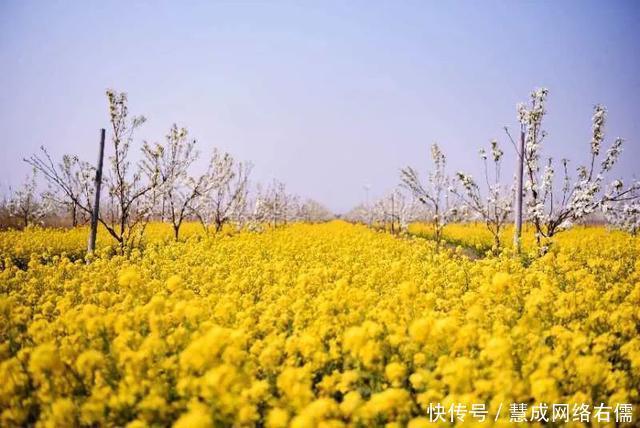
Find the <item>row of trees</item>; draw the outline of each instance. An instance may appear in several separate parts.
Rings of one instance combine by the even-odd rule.
[[[359,205],[344,217],[348,220],[387,228],[393,233],[402,232],[411,221],[426,220],[433,224],[435,240],[440,243],[447,223],[467,220],[482,221],[493,236],[496,249],[503,245],[504,228],[509,222],[516,221],[515,247],[519,250],[521,218],[533,226],[541,250],[559,232],[598,213],[613,226],[636,234],[640,228],[640,182],[624,183],[622,179],[609,177],[622,152],[623,140],[618,137],[605,151],[603,147],[606,110],[601,104],[594,107],[588,164],[576,166],[572,177],[569,159],[562,159],[558,164],[542,155],[546,133],[542,127],[548,90],[539,89],[532,92],[528,103],[517,104],[519,136],[514,137],[508,128],[504,128],[506,136],[513,146],[518,167],[513,180],[504,180],[502,165],[505,153],[495,138],[479,153],[483,166],[483,176],[480,181],[465,172],[448,173],[446,155],[436,143],[431,146],[431,167],[425,181],[414,167],[401,169],[399,186],[380,200]],[[130,246],[140,239],[148,222],[154,219],[170,222],[177,240],[184,220],[198,220],[206,231],[220,231],[225,224],[233,223],[239,227],[269,224],[275,227],[297,220],[312,222],[330,219],[333,214],[313,200],[302,201],[287,191],[285,185],[276,181],[264,187],[250,185],[251,164],[239,161],[229,154],[214,149],[203,172],[194,174],[194,166],[200,155],[186,129],[173,125],[162,143],[142,143],[139,162],[130,160],[135,131],[145,122],[145,117],[129,115],[126,94],[107,91],[112,154],[109,158],[106,173],[100,184],[105,190],[98,221],[121,246]],[[56,162],[45,148],[25,160],[33,167],[33,175],[5,201],[3,208],[24,225],[39,221],[52,211],[65,209],[74,225],[87,222],[91,215],[96,186],[96,170],[90,163],[68,154]],[[50,187],[40,195],[37,191],[35,174],[41,174]],[[559,165],[561,176],[555,173]]]
[[[547,134],[542,127],[548,90],[543,88],[532,92],[528,103],[518,104],[519,139],[514,138],[508,128],[504,128],[507,137],[514,147],[518,169],[513,180],[503,181],[502,164],[504,153],[497,140],[492,140],[488,149],[481,149],[479,153],[483,166],[483,176],[480,182],[466,172],[446,173],[446,156],[437,144],[431,145],[431,158],[433,163],[426,180],[422,180],[417,170],[411,167],[401,169],[401,185],[389,195],[373,204],[362,204],[347,214],[349,219],[363,223],[389,225],[390,230],[397,232],[414,220],[426,220],[432,223],[436,242],[440,242],[445,225],[453,221],[469,220],[482,221],[493,236],[495,248],[500,248],[505,226],[521,216],[534,227],[537,242],[542,253],[557,233],[598,214],[613,227],[620,228],[635,234],[640,230],[640,181],[625,183],[622,179],[609,177],[622,152],[623,139],[617,137],[607,149],[603,149],[606,109],[600,105],[595,105],[592,120],[592,134],[589,146],[589,161],[587,165],[578,165],[572,177],[569,159],[562,159],[559,164],[561,176],[556,176],[557,165],[552,158],[543,158],[542,149]],[[514,238],[516,250],[520,249],[520,229],[517,224]]]
[[[105,173],[100,181],[103,196],[97,220],[122,247],[135,245],[142,237],[146,226],[150,220],[166,221],[172,225],[175,239],[179,239],[181,227],[186,220],[198,220],[205,230],[219,232],[225,224],[232,223],[241,228],[248,224],[278,226],[296,220],[315,222],[330,219],[332,214],[320,204],[312,200],[304,201],[288,192],[284,184],[275,181],[264,188],[259,185],[254,193],[249,182],[252,164],[236,160],[232,155],[214,149],[203,172],[195,173],[194,165],[200,156],[194,139],[190,138],[187,129],[173,125],[162,143],[142,143],[138,163],[132,160],[135,131],[146,122],[145,117],[129,115],[127,94],[107,91],[109,110],[112,155],[108,158]],[[43,146],[40,152],[24,160],[32,167],[33,173],[21,188],[12,193],[4,205],[10,215],[19,219],[23,226],[38,222],[51,213],[62,210],[67,212],[73,226],[87,222],[91,217],[96,189],[96,167],[72,155],[65,155],[57,162]],[[36,178],[39,173],[49,186],[47,191],[38,194]]]

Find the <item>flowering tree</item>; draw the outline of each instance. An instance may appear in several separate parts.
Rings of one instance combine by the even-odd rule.
[[[400,195],[396,194],[395,190],[373,202],[372,211],[372,215],[373,225],[379,227],[381,226],[384,230],[390,230],[393,235],[401,228],[399,227],[398,210],[397,206],[399,203]]]
[[[487,188],[486,197],[471,175],[459,171],[456,175],[462,187],[461,192],[457,188],[452,189],[465,206],[485,223],[487,228],[494,238],[494,245],[496,249],[500,248],[501,242],[500,235],[512,212],[513,190],[500,183],[501,163],[504,152],[495,139],[490,142],[490,155],[484,149],[480,149],[480,156],[483,161],[485,181]],[[490,156],[493,167],[491,175],[489,171],[488,158]]]
[[[126,94],[108,90],[107,94],[112,135],[111,140],[114,153],[109,159],[110,167],[105,182],[109,205],[99,215],[98,220],[118,243],[122,249],[131,245],[136,237],[141,238],[145,226],[157,200],[158,186],[160,182],[157,167],[160,153],[146,143],[142,148],[143,160],[133,168],[129,159],[129,151],[135,130],[145,122],[145,118],[141,116],[129,117]],[[75,206],[91,216],[92,210],[89,195],[93,193],[85,176],[90,170],[85,163],[64,160],[57,167],[44,148],[44,157],[33,156],[27,160],[36,170],[41,171],[49,183]],[[78,191],[72,178],[66,172],[79,170],[86,171],[80,174],[82,181],[82,191]],[[77,169],[67,168],[68,164]]]
[[[411,167],[407,167],[401,170],[401,177],[402,183],[413,195],[417,200],[424,204],[431,214],[430,219],[433,224],[434,230],[434,237],[437,244],[441,241],[443,228],[446,224],[459,216],[459,207],[449,198],[451,179],[445,174],[446,158],[436,143],[431,146],[431,155],[434,165],[434,169],[428,174],[428,184],[423,184],[420,179],[418,172]]]
[[[344,214],[343,218],[347,221],[354,223],[358,223],[365,224],[370,226],[373,220],[373,208],[372,204],[368,203],[362,203],[355,206],[351,210]]]
[[[396,188],[387,195],[374,203],[373,208],[373,218],[375,223],[382,224],[385,230],[388,226],[392,234],[398,234],[407,230],[409,223],[417,217],[419,210],[419,202],[414,198],[409,199],[400,189]]]
[[[67,208],[70,214],[72,226],[77,226],[79,218],[86,219],[90,218],[90,212],[85,211],[83,207],[90,207],[94,192],[93,178],[95,174],[95,168],[87,162],[80,160],[77,156],[63,155],[62,160],[56,165],[45,147],[41,147],[42,155],[32,155],[29,159],[25,159],[34,169],[41,172],[52,187],[52,191],[45,193],[45,198],[56,204]]]
[[[559,190],[554,186],[555,168],[550,157],[541,168],[541,146],[546,134],[542,127],[542,121],[545,114],[545,104],[548,92],[545,88],[532,91],[529,106],[522,103],[518,105],[518,117],[524,132],[524,147],[523,158],[526,181],[525,185],[527,216],[535,227],[537,243],[543,253],[546,249],[546,244],[542,246],[542,240],[551,238],[558,232],[569,227],[575,222],[605,206],[610,206],[618,202],[635,200],[634,192],[638,189],[637,182],[625,188],[620,179],[614,180],[608,190],[604,192],[606,175],[610,173],[620,155],[623,143],[623,138],[617,138],[601,157],[604,138],[604,128],[606,120],[606,109],[600,105],[595,106],[592,121],[592,136],[590,144],[590,163],[577,167],[577,176],[574,182],[570,176],[567,159],[562,160],[562,186]]]
[[[186,218],[194,210],[199,198],[203,197],[211,188],[214,184],[209,178],[209,174],[203,174],[195,178],[189,174],[189,170],[193,163],[198,157],[198,152],[194,150],[195,146],[195,140],[188,140],[188,131],[184,128],[179,128],[174,124],[167,135],[165,145],[156,144],[153,148],[148,147],[145,151],[146,160],[149,165],[156,164],[155,168],[158,172],[159,180],[162,184],[158,189],[160,204],[156,204],[156,208],[160,208],[160,217],[163,221],[166,217],[171,222],[175,240],[179,240],[179,233],[181,226]]]
[[[254,220],[260,223],[267,223],[275,227],[279,225],[285,225],[289,222],[295,220],[299,210],[299,198],[295,195],[288,193],[284,183],[274,180],[268,188],[264,191],[259,187],[255,201],[254,214]]]
[[[106,215],[100,215],[99,220],[116,240],[122,248],[133,245],[135,239],[141,239],[144,229],[150,218],[158,198],[158,186],[162,184],[157,166],[160,153],[148,144],[144,144],[142,148],[143,160],[134,167],[129,159],[129,152],[135,131],[147,120],[142,116],[129,117],[127,94],[107,90],[112,136],[112,142],[114,153],[109,159],[110,167],[106,180],[106,189],[110,203]]]
[[[230,154],[214,150],[207,171],[202,178],[198,188],[199,197],[195,198],[192,212],[199,220],[207,232],[212,224],[217,232],[221,231],[224,224],[230,221],[242,222],[246,211],[249,181],[249,175],[252,168],[250,164],[236,161]]]
[[[628,232],[636,236],[640,230],[640,183],[636,182],[629,186],[632,190],[624,196],[616,199],[607,197],[602,206],[602,210],[609,225]],[[624,186],[621,181],[613,181],[608,192],[616,192],[615,188]]]
[[[36,169],[34,169],[31,175],[27,176],[22,186],[10,194],[7,204],[7,209],[10,216],[20,220],[23,228],[41,221],[45,216],[52,212],[52,208],[48,200],[40,197],[37,192],[36,177]]]
[[[308,199],[299,206],[299,211],[296,216],[298,218],[303,221],[310,223],[324,222],[330,220],[334,215],[324,206],[320,203],[312,199]]]

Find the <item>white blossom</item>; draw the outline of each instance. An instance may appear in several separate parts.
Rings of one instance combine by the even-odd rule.
[[[10,216],[19,220],[23,228],[35,224],[42,224],[43,219],[47,216],[53,213],[54,209],[50,199],[43,198],[37,193],[36,170],[34,169],[31,175],[26,178],[22,185],[16,190],[11,192],[7,204],[7,208]]]
[[[276,227],[298,220],[299,208],[299,197],[288,192],[285,184],[276,180],[274,180],[264,191],[260,186],[258,189],[254,207],[253,220],[259,223],[266,223]]]
[[[248,220],[247,210],[249,186],[249,175],[252,168],[251,164],[236,161],[231,155],[214,149],[207,171],[202,178],[202,183],[199,195],[195,200],[192,211],[207,231],[212,224],[217,232],[221,231],[225,223],[234,222],[239,229]]]
[[[555,189],[553,162],[550,158],[542,172],[539,165],[542,142],[547,135],[542,129],[542,119],[545,113],[546,88],[532,92],[529,106],[518,104],[518,119],[525,134],[525,184],[527,217],[535,226],[539,244],[542,245],[542,239],[551,237],[559,231],[567,228],[576,222],[592,214],[599,208],[611,211],[618,202],[635,198],[628,189],[624,188],[621,180],[614,180],[615,185],[607,192],[603,192],[602,183],[617,161],[622,149],[623,140],[619,138],[608,148],[603,159],[598,163],[604,141],[604,130],[606,122],[606,108],[596,104],[592,118],[592,134],[590,144],[590,163],[576,167],[577,177],[572,182],[568,169],[568,160],[563,159],[561,163],[563,171],[562,188]],[[615,209],[617,213],[634,211],[630,209]]]
[[[431,156],[434,166],[429,172],[428,177],[428,184],[423,184],[420,179],[418,172],[411,167],[407,167],[401,170],[401,175],[402,185],[411,192],[414,198],[425,206],[431,212],[430,219],[434,226],[435,230],[435,240],[439,243],[441,239],[444,226],[451,221],[459,218],[460,210],[455,201],[449,198],[450,193],[449,188],[453,186],[452,181],[446,174],[446,157],[437,144],[431,145]]]

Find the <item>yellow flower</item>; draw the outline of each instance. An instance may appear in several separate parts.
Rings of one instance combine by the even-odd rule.
[[[225,229],[224,233],[205,235],[199,224],[189,223],[182,242],[174,242],[168,225],[150,223],[143,246],[120,255],[106,234],[99,234],[101,249],[85,260],[86,229],[0,231],[0,426],[241,426],[309,426],[320,428],[347,426],[423,426],[429,403],[485,403],[493,415],[501,403],[530,402],[640,405],[640,341],[637,334],[637,309],[640,296],[640,238],[599,227],[579,227],[559,234],[544,257],[537,256],[533,232],[526,226],[523,245],[528,254],[519,259],[510,256],[510,225],[504,233],[505,252],[490,251],[494,238],[479,224],[452,224],[444,228],[444,237],[462,247],[458,251],[417,237],[399,237],[335,220],[326,224],[297,224],[254,231]],[[428,225],[410,225],[413,231],[430,233]],[[473,246],[485,253],[468,257]]]
[[[381,414],[404,414],[410,409],[409,394],[406,390],[397,388],[391,388],[372,395],[369,401],[364,405],[365,413],[371,415],[371,416]]]
[[[415,321],[410,325],[409,329],[409,333],[412,339],[417,342],[424,344],[427,340],[431,332],[433,325],[433,320],[430,318],[423,318]]]
[[[187,413],[183,414],[174,424],[174,428],[209,428],[213,426],[210,411],[207,406],[200,403],[192,403]]]
[[[94,350],[87,350],[79,355],[76,361],[76,369],[79,374],[87,378],[93,375],[93,372],[103,366],[104,362],[104,356],[101,352]]]
[[[494,274],[492,281],[494,292],[499,293],[504,293],[511,284],[512,280],[511,275],[507,273],[503,272],[498,272]]]
[[[183,282],[182,278],[178,275],[172,275],[172,276],[168,278],[166,282],[167,288],[169,290],[173,292],[177,291],[182,286]]]
[[[36,377],[42,381],[46,380],[41,376],[46,376],[52,372],[61,370],[63,368],[63,364],[60,358],[58,350],[54,344],[48,343],[49,344],[44,344],[37,347],[32,351],[29,362],[29,371]]]
[[[394,362],[389,364],[385,368],[385,374],[387,378],[393,386],[400,386],[400,385],[404,379],[406,372],[406,367],[400,363]]]
[[[118,278],[118,282],[120,286],[125,287],[132,287],[140,283],[141,279],[142,279],[138,269],[132,266],[122,270]]]
[[[268,414],[266,424],[267,428],[283,428],[287,426],[289,419],[289,415],[287,411],[283,409],[279,408],[273,408]]]
[[[301,408],[313,399],[313,393],[311,390],[311,380],[308,371],[303,368],[286,367],[278,377],[277,382],[277,386],[287,398],[294,407]]]
[[[418,417],[410,420],[407,426],[407,428],[427,428],[433,425],[426,417]]]
[[[345,416],[351,416],[354,412],[361,404],[363,401],[361,396],[359,392],[355,391],[351,391],[344,396],[343,400],[340,404],[340,409]]]
[[[67,398],[62,398],[56,400],[51,407],[51,422],[53,426],[60,427],[71,427],[77,425],[76,418],[76,409],[72,400]]]

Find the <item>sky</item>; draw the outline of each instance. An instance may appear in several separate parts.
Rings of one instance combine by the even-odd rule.
[[[597,102],[607,106],[606,147],[619,135],[627,140],[615,175],[629,180],[640,175],[640,1],[549,1],[348,1],[164,2],[32,1],[2,0],[0,8],[0,194],[21,183],[30,168],[21,160],[45,145],[55,157],[69,152],[95,163],[100,128],[108,126],[106,88],[128,93],[130,113],[146,115],[148,122],[135,134],[135,149],[145,141],[162,141],[173,122],[188,128],[204,159],[215,146],[253,164],[253,181],[282,180],[290,191],[319,201],[336,212],[344,212],[365,199],[367,185],[373,200],[398,185],[400,168],[411,164],[425,175],[429,167],[429,146],[437,141],[447,156],[449,173],[461,170],[480,177],[482,170],[477,150],[496,137],[506,151],[503,171],[512,172],[515,155],[502,127],[518,128],[515,103],[526,100],[531,90],[542,85],[550,90],[545,127],[548,133],[543,152],[557,159],[569,158],[575,166],[588,158],[592,110]]]

